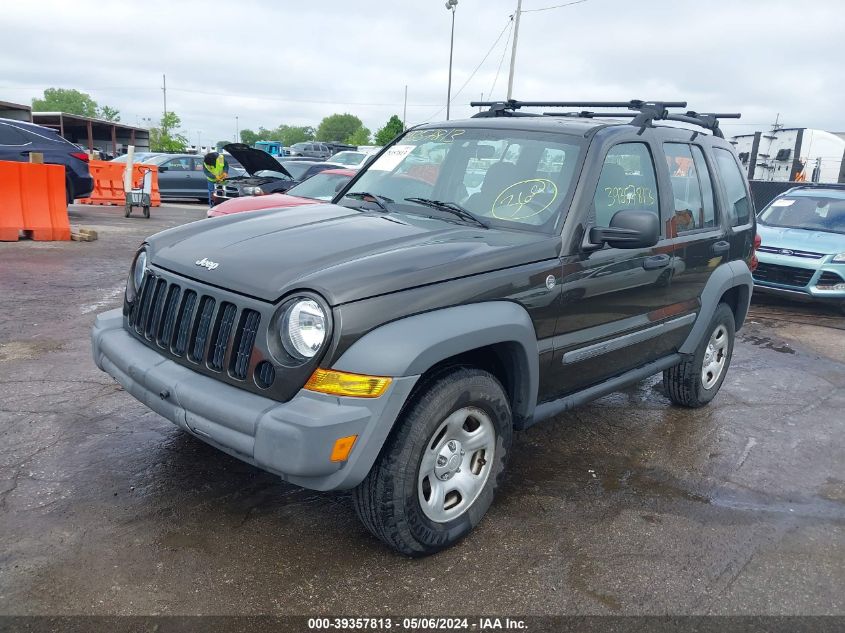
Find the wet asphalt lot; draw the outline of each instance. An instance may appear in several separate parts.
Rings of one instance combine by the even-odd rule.
[[[98,229],[101,239],[91,243],[0,243],[0,614],[481,614],[845,614],[845,319],[833,309],[768,300],[756,302],[739,337],[731,370],[719,396],[708,408],[694,412],[669,406],[656,377],[516,436],[507,482],[487,517],[469,538],[445,553],[423,560],[408,560],[390,552],[358,525],[347,493],[317,493],[296,488],[206,446],[142,406],[92,364],[88,335],[95,313],[119,305],[131,254],[146,234],[203,216],[203,206],[185,204],[153,209],[153,219],[125,218],[114,208],[71,207],[72,224]]]

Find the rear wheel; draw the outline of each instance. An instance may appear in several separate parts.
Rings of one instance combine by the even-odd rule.
[[[131,214],[132,208],[131,204],[127,203],[125,206],[124,216],[128,218]]]
[[[512,417],[509,402],[501,385],[493,375],[479,369],[458,368],[441,374],[420,390],[406,410],[367,477],[354,491],[355,508],[359,517],[372,534],[399,552],[411,556],[425,556],[449,547],[465,536],[482,518],[491,504],[504,467],[512,436]]]
[[[663,382],[666,393],[673,403],[692,408],[697,408],[705,405],[711,401],[719,390],[726,376],[732,356],[735,334],[735,317],[728,304],[720,303],[717,308],[707,330],[707,334],[691,360],[682,363],[663,372]]]
[[[150,216],[150,206],[144,206],[143,209],[143,216],[148,219]]]

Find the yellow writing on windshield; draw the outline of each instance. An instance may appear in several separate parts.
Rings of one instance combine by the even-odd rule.
[[[466,133],[464,129],[425,129],[421,130],[414,130],[410,132],[404,137],[403,141],[413,141],[411,142],[421,141],[442,142],[446,143],[454,141],[458,137]]]
[[[558,189],[553,181],[546,179],[529,179],[514,183],[503,190],[497,197],[492,206],[492,216],[498,219],[517,221],[536,216],[549,208],[557,198]]]

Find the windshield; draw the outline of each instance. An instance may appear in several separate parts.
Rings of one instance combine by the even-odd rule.
[[[344,185],[352,178],[344,174],[322,173],[314,176],[285,192],[290,195],[303,197],[326,201],[331,200],[343,185]]]
[[[315,163],[304,161],[285,161],[281,163],[285,169],[289,172],[294,179],[299,180],[303,178],[308,170]]]
[[[767,208],[763,210],[758,218],[761,224],[777,227],[791,228],[841,233],[845,233],[845,199],[819,195],[799,196],[779,198],[771,203]]]
[[[341,152],[331,157],[329,161],[336,163],[346,165],[357,165],[361,163],[365,157],[365,154],[356,152]]]
[[[261,170],[254,172],[253,176],[258,177],[263,177],[276,178],[286,180],[290,180],[290,177],[285,174],[281,172],[270,170]]]
[[[426,128],[409,132],[369,166],[346,195],[367,193],[394,203],[389,210],[428,215],[445,216],[429,206],[408,198],[421,198],[462,207],[488,225],[546,231],[552,230],[559,219],[562,205],[569,196],[581,152],[581,139],[557,134],[504,129],[452,128]]]

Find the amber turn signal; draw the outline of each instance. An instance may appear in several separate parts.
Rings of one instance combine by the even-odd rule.
[[[357,439],[358,435],[352,435],[346,437],[340,438],[335,442],[330,458],[332,462],[341,462],[346,461]]]
[[[318,368],[303,387],[308,390],[331,395],[367,398],[376,398],[382,395],[393,380],[388,377],[370,376],[323,369]]]

